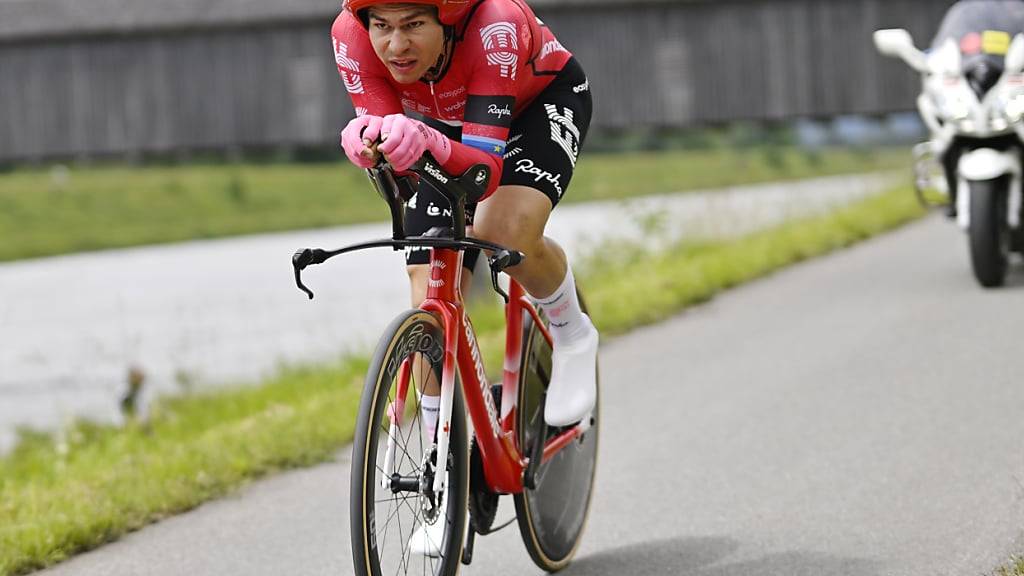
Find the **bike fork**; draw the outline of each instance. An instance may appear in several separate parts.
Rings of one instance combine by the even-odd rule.
[[[456,364],[458,340],[456,329],[445,330],[445,347],[446,353],[443,361],[440,408],[438,417],[436,470],[433,482],[433,490],[435,494],[441,494],[444,488],[445,472],[447,468],[448,451],[451,429],[450,425],[454,400]]]
[[[405,409],[405,400],[407,396],[411,370],[411,361],[406,358],[400,369],[399,380],[394,401],[387,408],[390,423],[383,467],[384,473],[381,477],[380,482],[382,488],[391,488],[391,477],[396,471],[394,467],[396,443]]]

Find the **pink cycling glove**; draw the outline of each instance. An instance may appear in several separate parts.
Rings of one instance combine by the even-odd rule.
[[[364,141],[374,142],[378,138],[384,119],[378,116],[364,115],[352,119],[343,130],[341,134],[341,145],[350,161],[361,168],[370,168],[374,166],[375,162],[373,155]]]
[[[400,114],[384,116],[380,129],[380,134],[383,142],[377,149],[385,154],[392,167],[399,172],[407,170],[427,151],[431,152],[437,162],[443,165],[450,159],[452,149],[449,139],[439,132],[423,123]]]

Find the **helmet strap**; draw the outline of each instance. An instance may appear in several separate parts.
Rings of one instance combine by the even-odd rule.
[[[444,41],[442,51],[434,65],[426,71],[421,80],[430,82],[439,80],[446,72],[451,60],[454,49],[455,39],[454,26],[443,25],[444,37]]]

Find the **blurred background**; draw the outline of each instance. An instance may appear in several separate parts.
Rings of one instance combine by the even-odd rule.
[[[366,349],[407,296],[400,255],[374,254],[315,276],[324,296],[309,304],[293,287],[288,257],[302,245],[330,246],[386,235],[386,211],[369,191],[362,174],[341,162],[337,133],[354,114],[333,61],[329,29],[340,7],[336,0],[0,0],[0,262],[0,361],[0,449],[12,445],[17,427],[53,429],[79,416],[117,421],[121,405],[143,381],[149,393],[183,393],[215,383],[258,381],[286,365],[322,361]],[[920,81],[903,63],[878,56],[870,40],[875,28],[907,28],[923,48],[951,3],[947,0],[532,0],[530,4],[587,69],[596,107],[592,130],[569,203],[843,172],[909,171],[909,146],[925,134],[913,108]],[[350,292],[367,277],[379,280],[365,294]],[[264,234],[308,230],[284,237]]]
[[[330,27],[340,4],[335,0],[0,0],[0,162],[6,165],[57,160],[180,158],[207,153],[226,157],[265,152],[294,157],[335,157],[337,133],[352,114],[330,54]],[[595,103],[594,127],[608,134],[644,128],[655,133],[747,121],[773,127],[840,123],[841,135],[855,140],[884,135],[849,117],[876,120],[900,137],[913,132],[913,122],[898,114],[911,111],[919,82],[900,62],[881,58],[870,43],[871,32],[882,27],[906,27],[923,46],[936,29],[949,0],[700,0],[626,1],[607,0],[534,0],[531,4],[589,71]],[[821,139],[820,131],[809,130],[811,139]]]

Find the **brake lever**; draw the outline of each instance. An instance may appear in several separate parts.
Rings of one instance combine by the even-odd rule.
[[[509,302],[509,296],[500,286],[498,280],[498,274],[507,268],[521,263],[525,259],[525,255],[517,251],[505,249],[495,252],[488,260],[490,270],[493,289],[501,296],[506,304]]]
[[[301,272],[307,267],[312,264],[318,264],[324,261],[323,257],[324,251],[319,249],[311,249],[307,248],[295,252],[292,258],[295,280],[297,287],[305,293],[311,301],[314,297],[313,292],[307,287],[303,283],[301,279]]]

